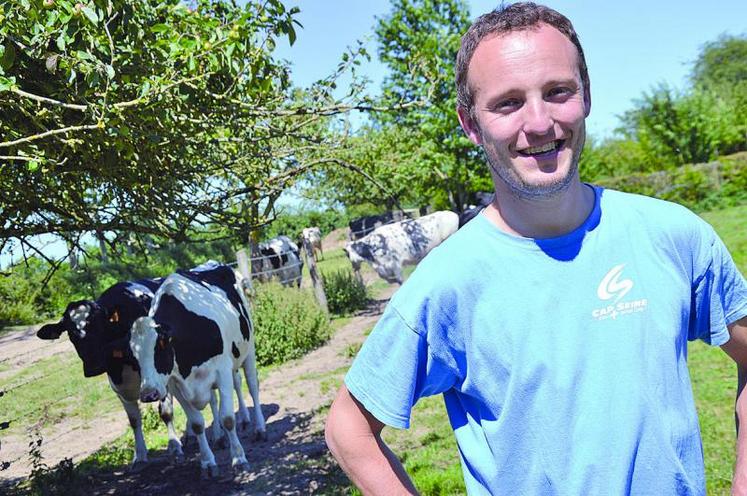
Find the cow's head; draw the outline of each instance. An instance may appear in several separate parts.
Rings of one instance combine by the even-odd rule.
[[[166,386],[167,378],[174,365],[174,352],[172,344],[172,336],[168,328],[164,325],[159,324],[151,317],[147,316],[138,318],[132,325],[130,340],[130,348],[139,365],[141,377],[140,400],[144,402],[151,402],[165,399],[167,393]]]
[[[355,248],[354,242],[350,242],[345,245],[344,250],[347,256],[350,261],[355,272],[358,272],[364,259],[359,255]]]
[[[37,337],[47,340],[58,339],[63,332],[67,332],[70,339],[83,363],[84,375],[89,378],[103,373],[107,371],[108,343],[115,338],[114,334],[117,328],[117,323],[119,316],[117,309],[106,309],[90,299],[69,303],[60,322],[45,325],[37,331]]]

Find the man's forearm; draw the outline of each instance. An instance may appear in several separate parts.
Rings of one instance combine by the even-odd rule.
[[[735,405],[735,418],[737,430],[736,453],[736,460],[733,481],[732,494],[739,495],[747,495],[747,388],[744,387],[747,382],[747,369],[741,365],[737,364],[738,374],[737,393],[737,397]]]
[[[325,431],[327,443],[333,455],[351,480],[365,495],[382,495],[417,494],[415,487],[397,457],[382,440],[380,435],[383,425],[366,411],[350,394],[343,385],[330,410]]]

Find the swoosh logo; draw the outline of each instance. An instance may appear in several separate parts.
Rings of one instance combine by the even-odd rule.
[[[597,291],[598,297],[603,300],[608,300],[615,298],[614,303],[615,303],[624,297],[633,287],[633,282],[629,279],[620,280],[621,275],[625,264],[621,264],[614,267],[605,275],[600,284]]]

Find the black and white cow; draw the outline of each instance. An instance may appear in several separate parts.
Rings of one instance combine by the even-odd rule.
[[[252,257],[252,274],[262,282],[266,282],[275,277],[285,286],[296,285],[300,288],[303,263],[298,245],[287,236],[280,235],[258,245],[259,255]]]
[[[318,251],[323,259],[322,241],[322,237],[320,227],[311,227],[309,228],[304,228],[302,231],[302,239],[306,241],[311,247],[314,254]]]
[[[118,283],[105,290],[97,300],[83,300],[72,302],[68,305],[60,322],[45,325],[38,330],[37,336],[42,339],[58,339],[65,331],[82,361],[84,376],[91,377],[106,373],[111,387],[121,402],[126,413],[135,438],[133,468],[147,461],[147,451],[142,430],[142,419],[138,404],[140,392],[140,368],[129,347],[130,327],[137,318],[147,315],[153,296],[164,279],[146,279]],[[173,425],[173,405],[170,397],[164,397],[159,405],[159,414],[168,427],[168,448],[170,453],[178,458],[183,456],[181,444]]]
[[[247,460],[236,433],[232,396],[234,371],[242,366],[254,403],[255,425],[260,437],[266,438],[266,430],[259,400],[253,329],[246,301],[232,270],[223,264],[213,269],[197,273],[187,271],[174,273],[166,279],[157,292],[148,315],[136,320],[132,328],[130,346],[141,367],[141,401],[153,401],[165,398],[169,392],[173,393],[185,411],[193,431],[198,439],[203,475],[217,476],[217,465],[204,433],[204,420],[201,411],[210,400],[213,388],[217,388],[220,399],[219,420],[228,435],[233,467],[240,470],[247,466]]]
[[[409,219],[379,227],[369,234],[359,240],[348,242],[344,249],[357,274],[363,261],[368,262],[380,277],[391,283],[403,283],[402,271],[403,265],[416,264],[426,256],[429,252],[457,230],[459,219],[456,213],[449,211],[439,211],[416,219]]]

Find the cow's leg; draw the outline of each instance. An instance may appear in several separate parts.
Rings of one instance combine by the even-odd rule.
[[[140,410],[137,401],[128,401],[121,397],[119,397],[128,417],[129,422],[134,434],[135,444],[134,455],[131,467],[134,470],[142,468],[147,461],[147,450],[142,429],[142,419]]]
[[[254,425],[255,433],[254,440],[259,440],[266,441],[267,439],[265,420],[262,412],[259,394],[259,387],[256,362],[256,355],[254,337],[250,339],[248,354],[242,366],[252,399],[254,408]]]
[[[230,367],[226,367],[225,369],[218,371],[218,392],[220,396],[220,420],[229,440],[232,460],[232,466],[235,471],[247,469],[248,465],[243,448],[236,432],[236,425],[233,409],[233,371]]]
[[[168,433],[168,451],[172,458],[177,462],[183,461],[184,457],[181,442],[180,442],[173,423],[173,399],[170,394],[164,399],[159,402],[159,413],[160,417],[167,427]]]
[[[173,393],[184,410],[190,426],[196,437],[198,442],[200,453],[201,476],[204,478],[219,476],[219,470],[213,453],[210,448],[205,435],[205,425],[204,418],[200,410],[196,409],[190,402],[186,400],[178,389]]]
[[[237,426],[239,431],[243,431],[248,429],[250,425],[250,418],[247,406],[244,400],[242,389],[242,381],[240,373],[237,371],[233,371],[233,382],[234,390],[238,399],[238,403]]]
[[[212,438],[214,445],[221,448],[225,448],[225,434],[222,429],[220,419],[221,420],[217,397],[215,390],[211,390],[210,395],[210,407],[213,418],[212,431]]]

